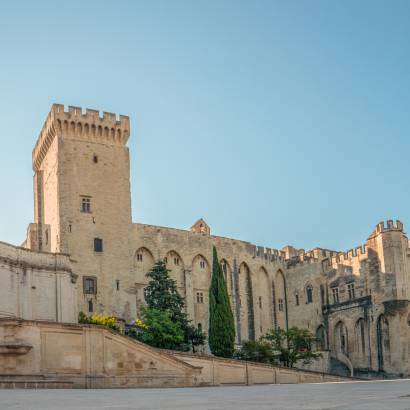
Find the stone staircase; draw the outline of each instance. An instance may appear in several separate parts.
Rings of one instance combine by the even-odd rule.
[[[347,377],[351,376],[351,372],[349,368],[346,364],[339,360],[333,357],[331,357],[330,362],[330,372],[333,374],[340,376]]]
[[[58,380],[42,378],[33,378],[29,376],[22,376],[0,375],[0,389],[73,389],[73,382],[69,381]]]

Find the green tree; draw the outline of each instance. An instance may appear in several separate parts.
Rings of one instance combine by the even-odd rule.
[[[146,275],[150,280],[144,291],[145,295],[145,300],[148,307],[168,312],[173,320],[174,320],[180,317],[185,305],[184,299],[180,295],[177,290],[176,281],[171,278],[169,274],[170,270],[167,269],[165,261],[160,260],[155,263],[153,267]]]
[[[313,350],[313,345],[316,339],[309,330],[293,327],[286,331],[279,328],[270,330],[262,339],[270,344],[273,352],[281,364],[286,367],[293,367],[297,362],[301,361],[305,364],[308,364],[322,356],[321,353]]]
[[[227,357],[232,357],[234,352],[235,332],[234,319],[229,299],[225,279],[218,258],[217,251],[214,245],[213,250],[213,261],[212,278],[209,293],[209,344],[211,352],[216,356]]]
[[[274,365],[278,363],[277,357],[276,356],[272,349],[272,345],[268,341],[261,339],[255,341],[251,340],[245,341],[242,344],[241,348],[235,352],[234,357],[240,360],[245,360],[259,362]]]
[[[190,325],[188,327],[188,341],[191,348],[194,354],[196,352],[196,348],[205,344],[206,340],[206,337],[202,330],[201,330],[194,326]]]
[[[152,346],[165,349],[170,349],[175,350],[184,342],[184,332],[180,324],[172,320],[168,312],[153,308],[149,308],[143,307],[141,311],[142,315],[141,316],[145,327],[139,332],[134,334],[134,337],[143,342]]]
[[[172,279],[169,274],[170,270],[167,269],[165,261],[161,260],[155,263],[153,267],[146,275],[150,280],[145,290],[145,299],[148,308],[158,310],[167,313],[171,320],[181,328],[183,332],[183,340],[173,348],[177,350],[189,350],[190,346],[195,351],[195,347],[205,343],[205,335],[198,329],[193,326],[184,311],[185,305],[184,299],[178,292],[175,280]]]

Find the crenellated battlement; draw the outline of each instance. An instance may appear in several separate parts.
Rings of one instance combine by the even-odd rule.
[[[367,249],[366,245],[361,245],[346,251],[348,252],[338,252],[331,256],[331,263],[334,265],[339,264],[345,262],[352,263],[353,258],[358,258],[358,260],[365,258],[368,256]]]
[[[254,246],[254,256],[262,258],[270,262],[281,262],[285,260],[285,253],[276,249],[263,247],[261,246]]]
[[[74,106],[68,106],[66,111],[63,104],[53,104],[49,113],[45,121],[32,154],[33,165],[33,169],[38,170],[52,142],[57,135],[68,138],[84,139],[111,145],[118,145],[125,146],[128,140],[130,133],[130,121],[128,116],[121,115],[119,116],[113,113],[103,112],[101,116],[99,110],[89,109],[84,109]]]
[[[390,220],[385,221],[387,222],[383,221],[378,223],[375,228],[371,235],[370,234],[369,239],[381,233],[389,231],[398,231],[403,232],[403,225],[401,221],[399,220],[394,220],[396,221]]]

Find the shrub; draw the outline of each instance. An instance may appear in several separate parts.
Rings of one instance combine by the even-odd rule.
[[[94,314],[90,316],[85,315],[83,312],[79,312],[79,323],[86,324],[92,324],[97,325],[104,326],[113,330],[118,331],[120,330],[116,317],[112,315]]]

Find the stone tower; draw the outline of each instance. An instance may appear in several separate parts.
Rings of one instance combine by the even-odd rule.
[[[123,317],[135,316],[135,296],[132,291],[133,283],[128,283],[130,267],[129,246],[129,231],[131,227],[131,209],[129,151],[126,145],[130,134],[130,124],[127,115],[117,118],[115,114],[104,112],[101,118],[98,111],[69,106],[67,112],[62,105],[54,104],[46,120],[33,152],[35,215],[35,223],[30,226],[28,236],[30,247],[54,252],[69,253],[74,263],[75,273],[79,275],[78,286],[80,309],[86,312],[103,311],[117,314]]]
[[[410,299],[409,257],[409,241],[403,230],[403,224],[399,221],[387,220],[387,226],[384,222],[380,222],[368,239],[366,245],[370,258],[377,259],[378,267],[381,272],[394,274],[395,280],[395,298],[400,299]]]

